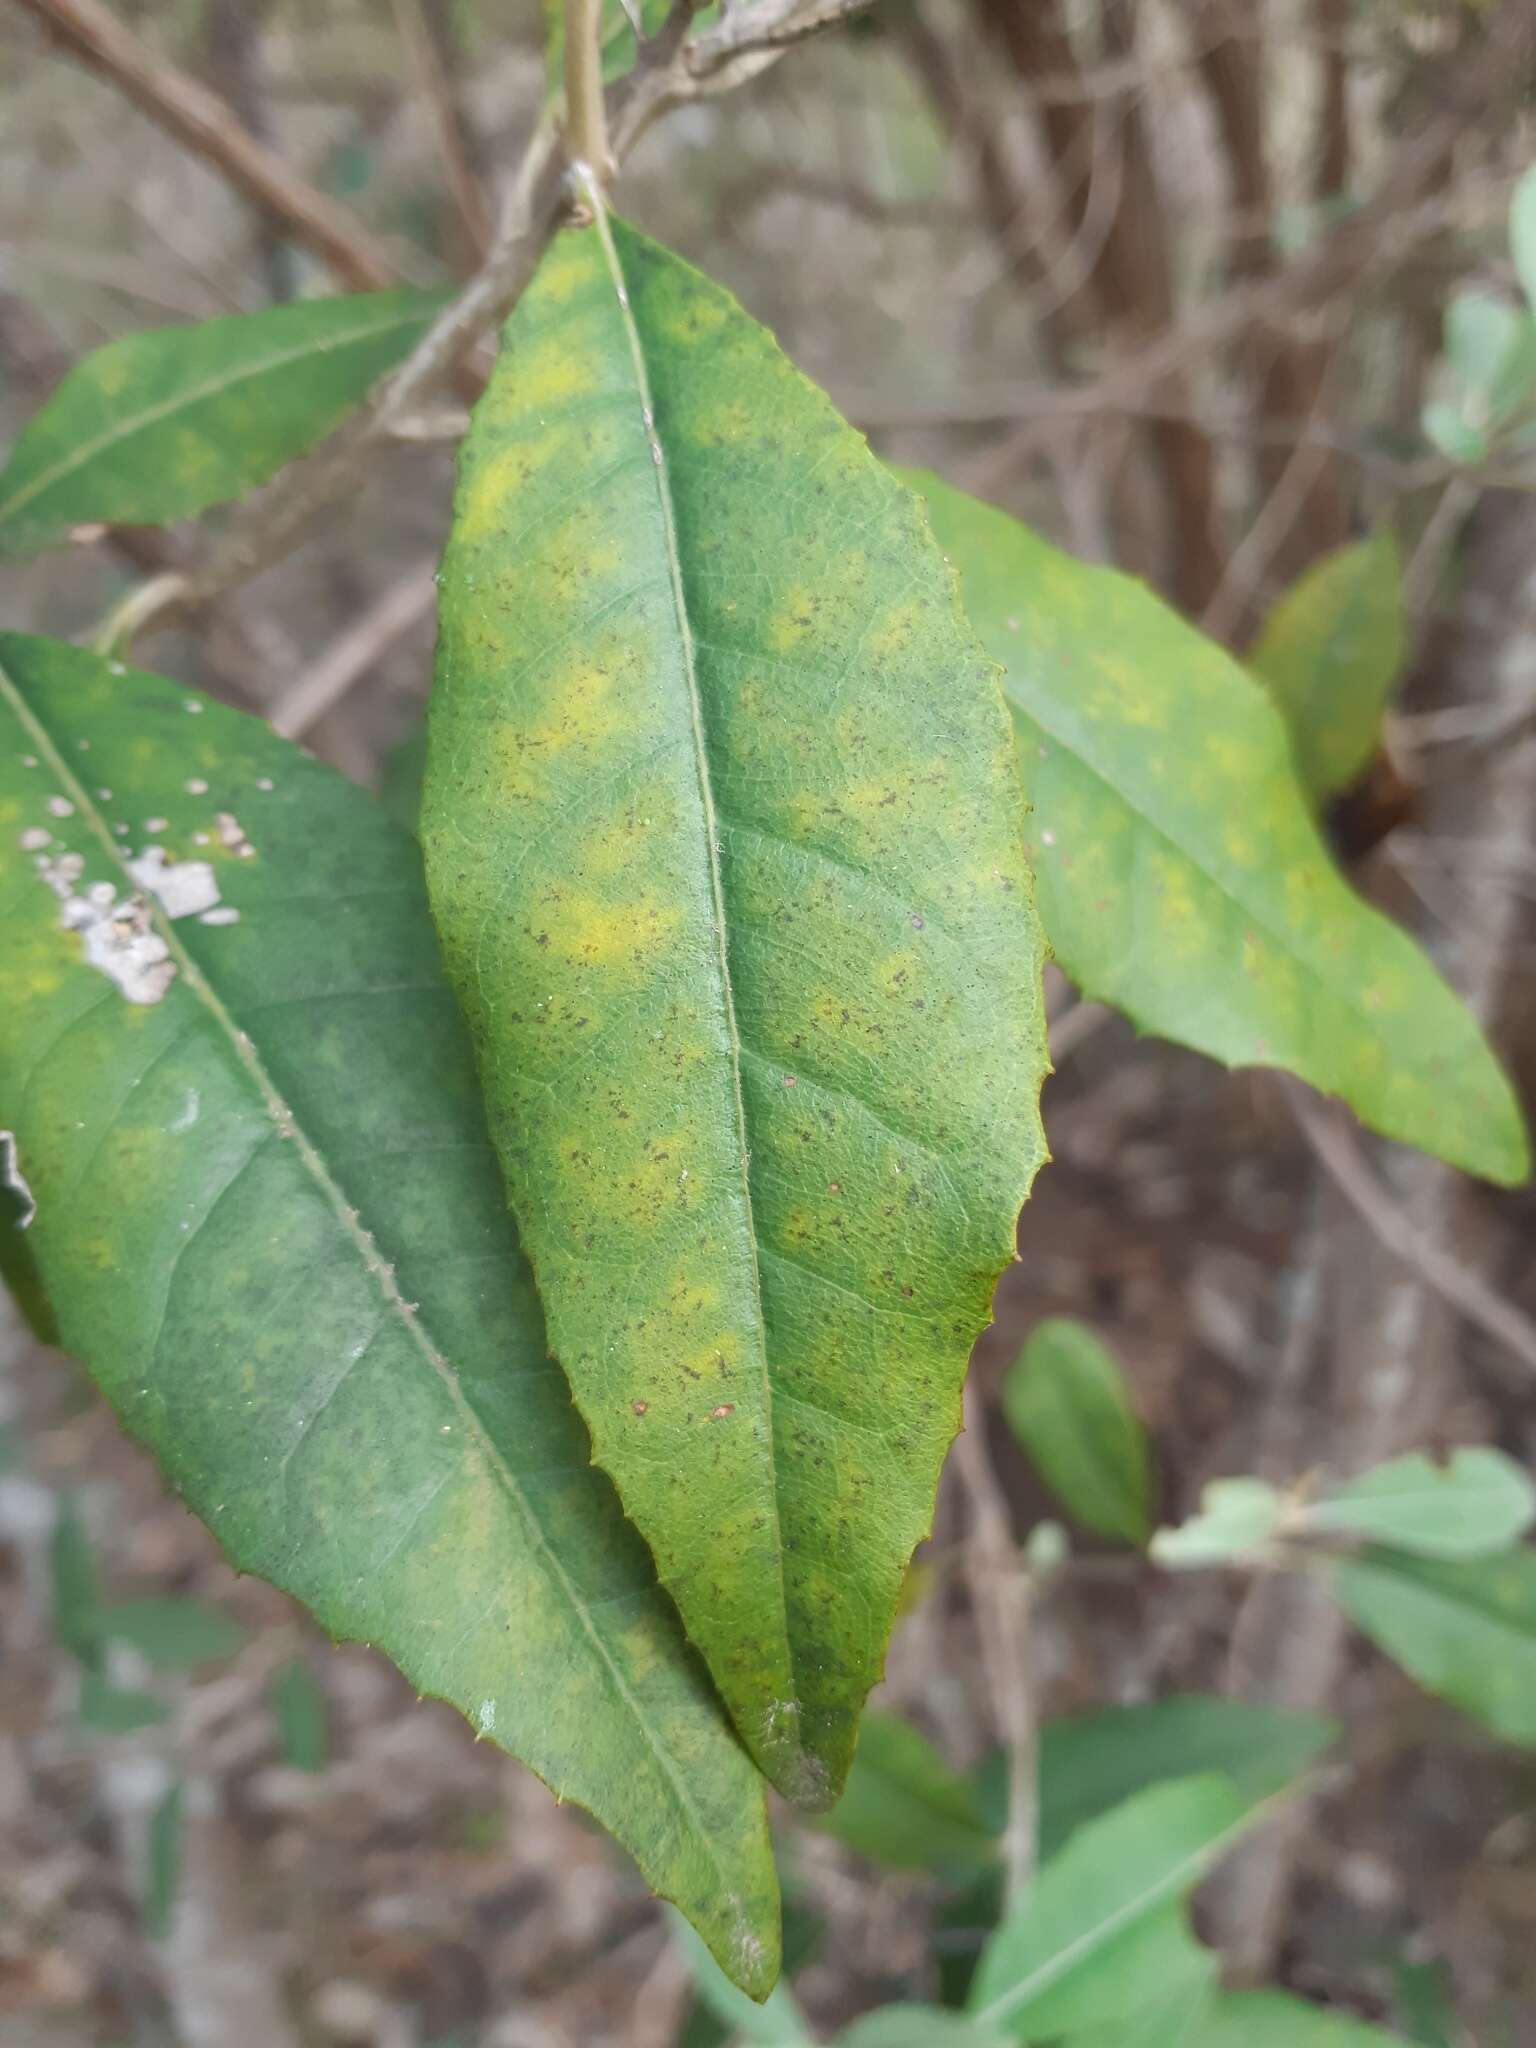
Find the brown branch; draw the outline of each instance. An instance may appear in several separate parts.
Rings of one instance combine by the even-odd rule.
[[[1338,198],[1346,192],[1353,156],[1349,93],[1349,57],[1347,35],[1351,0],[1311,0],[1311,35],[1318,51],[1322,77],[1313,160],[1312,193],[1318,202]]]
[[[549,124],[540,124],[527,148],[504,200],[493,246],[483,266],[433,324],[404,363],[376,386],[365,406],[325,445],[284,472],[237,513],[203,561],[188,571],[152,623],[193,612],[287,553],[317,514],[354,490],[372,452],[432,411],[445,380],[460,372],[471,382],[467,354],[487,329],[511,311],[535,270],[566,204],[566,162],[559,136]],[[694,7],[680,0],[663,31],[644,45],[638,65],[609,95],[609,130],[614,157],[620,162],[654,121],[674,106],[721,89],[728,68],[755,56],[768,63],[808,32],[805,0],[760,0],[730,16],[731,36],[721,55],[718,29],[695,45],[684,41]],[[796,33],[756,47],[748,37],[748,18],[764,36],[795,26]],[[867,0],[838,0],[834,18],[841,19]],[[82,4],[82,0],[18,0],[24,5]]]
[[[396,266],[350,212],[308,183],[247,130],[228,103],[191,76],[156,55],[99,0],[12,0],[12,4],[35,18],[54,42],[114,85],[135,106],[224,176],[259,212],[327,263],[341,282],[356,290],[378,289],[399,281]]]
[[[1204,42],[1195,67],[1209,99],[1224,149],[1232,227],[1228,237],[1227,272],[1233,282],[1253,281],[1272,274],[1276,256],[1269,228],[1275,204],[1266,137],[1262,19],[1245,0],[1202,0],[1192,23]],[[1253,465],[1267,531],[1263,543],[1268,566],[1282,582],[1292,580],[1317,554],[1341,543],[1348,533],[1348,515],[1335,468],[1316,446],[1301,450],[1259,447]],[[1239,339],[1239,362],[1254,391],[1261,420],[1309,417],[1319,410],[1330,356],[1328,346],[1257,327]],[[1240,608],[1228,623],[1233,632],[1258,622]],[[1207,613],[1207,631],[1218,631]]]
[[[1117,94],[1037,101],[1031,83],[1040,75],[1070,76],[1081,68],[1058,0],[1023,6],[1012,0],[974,0],[983,31],[1008,58],[1031,108],[1058,188],[1063,233],[1079,239],[1092,218],[1097,187],[1112,174],[1112,199],[1082,271],[1081,289],[1121,350],[1170,329],[1176,314],[1166,220],[1143,110],[1140,82]],[[1195,422],[1181,367],[1169,364],[1156,382],[1170,414],[1150,419],[1142,431],[1166,501],[1165,531],[1177,537],[1165,570],[1168,586],[1187,609],[1199,612],[1221,582],[1222,558],[1213,451],[1209,439]],[[1132,66],[1138,54],[1135,9],[1124,0],[1106,0],[1103,13],[1105,49],[1112,62]]]
[[[1018,1903],[1034,1875],[1038,1822],[1038,1719],[1031,1669],[1030,1638],[1035,1588],[1014,1541],[1007,1501],[985,1445],[985,1414],[973,1383],[966,1388],[964,1425],[953,1449],[955,1469],[967,1500],[969,1527],[963,1559],[998,1734],[1008,1766],[1008,1813],[1001,1847],[1008,1904]]]
[[[469,271],[486,259],[494,227],[474,162],[474,149],[450,65],[445,23],[427,9],[426,0],[393,0],[399,36],[426,110],[445,182],[456,213],[466,260],[460,267]]]
[[[1536,1372],[1536,1323],[1421,1227],[1373,1171],[1345,1121],[1295,1083],[1279,1083],[1291,1113],[1325,1170],[1380,1243],[1403,1267],[1529,1368]]]
[[[1235,340],[1254,323],[1279,323],[1318,307],[1337,294],[1355,291],[1370,273],[1401,261],[1427,222],[1438,230],[1444,209],[1431,203],[1418,221],[1414,211],[1434,193],[1444,167],[1467,130],[1488,124],[1524,87],[1536,49],[1536,20],[1525,0],[1500,0],[1484,21],[1479,47],[1441,79],[1443,109],[1399,145],[1374,196],[1299,255],[1264,279],[1227,290],[1185,322],[1166,331],[1086,386],[1041,393],[1041,403],[1057,415],[1120,407]],[[1039,426],[1022,426],[969,471],[968,486],[987,495],[1034,455],[1040,440]]]

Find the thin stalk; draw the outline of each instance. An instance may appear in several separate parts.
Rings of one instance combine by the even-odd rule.
[[[602,72],[601,31],[601,0],[565,0],[565,40],[564,63],[567,117],[566,122],[567,155],[575,162],[587,165],[598,182],[605,184],[613,169],[607,135]]]

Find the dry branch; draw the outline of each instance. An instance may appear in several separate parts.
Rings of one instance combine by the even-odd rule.
[[[231,106],[197,80],[156,55],[99,0],[12,0],[12,4],[34,17],[57,44],[107,80],[146,115],[218,171],[267,218],[325,262],[342,282],[356,290],[378,289],[399,281],[397,267],[349,211],[308,183],[246,129]]]

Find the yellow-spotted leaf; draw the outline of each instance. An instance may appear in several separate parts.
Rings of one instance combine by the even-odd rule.
[[[44,548],[81,522],[157,524],[185,518],[253,489],[333,429],[379,377],[408,352],[445,300],[442,292],[404,289],[386,293],[325,297],[185,326],[148,330],[116,339],[75,364],[21,434],[0,476],[0,554]]]
[[[1390,529],[1382,528],[1373,537],[1338,548],[1311,565],[1271,609],[1246,660],[1274,696],[1289,729],[1302,780],[1318,802],[1343,790],[1365,769],[1377,747],[1389,694],[1402,665],[1406,641],[1398,551]]]
[[[734,1979],[763,1996],[777,1971],[777,1907],[759,1783],[606,1480],[592,1468],[507,1214],[466,1041],[429,920],[417,848],[368,797],[252,719],[74,647],[0,634],[0,911],[6,942],[0,1021],[0,1123],[35,1212],[24,1235],[70,1348],[237,1565],[285,1587],[335,1635],[369,1641],[613,1831],[653,1885],[685,1909]],[[165,1617],[119,1609],[100,1618],[109,1631],[165,1648]]]
[[[1116,1006],[1140,1026],[1227,1063],[1283,1067],[1348,1103],[1365,1124],[1496,1182],[1517,1183],[1530,1171],[1526,1133],[1512,1088],[1474,1021],[1411,939],[1354,893],[1329,859],[1294,769],[1285,725],[1263,688],[1234,660],[1129,576],[1073,560],[1005,514],[927,476],[913,475],[941,542],[961,568],[964,597],[986,647],[1003,662],[1020,748],[1041,917],[1060,965],[1085,994]]]
[[[500,363],[468,433],[444,583],[422,823],[433,907],[476,1042],[493,1130],[559,1358],[617,1486],[754,1756],[791,1798],[824,1806],[841,1785],[913,1547],[929,1528],[937,1471],[958,1424],[960,1383],[1040,1154],[1040,959],[1006,707],[916,503],[727,293],[629,228],[603,218],[560,235],[506,330]]]

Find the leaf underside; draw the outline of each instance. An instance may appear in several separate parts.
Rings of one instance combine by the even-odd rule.
[[[929,1528],[937,1471],[959,1421],[959,1386],[1040,1154],[1040,958],[1005,710],[917,506],[729,295],[620,223],[561,234],[507,328],[501,360],[464,445],[455,523],[445,562],[423,816],[432,902],[477,1044],[492,1126],[560,1359],[595,1442],[755,1757],[789,1797],[824,1806],[842,1782],[912,1549]]]
[[[38,549],[60,538],[72,525],[91,522],[160,524],[190,516],[252,489],[329,432],[423,333],[445,294],[411,288],[386,293],[319,298],[183,327],[146,330],[109,343],[72,368],[20,436],[0,477],[0,554]]]
[[[966,603],[988,650],[1005,663],[1031,814],[1026,825],[1043,923],[1062,968],[1084,993],[1119,1008],[1138,1025],[1228,1064],[1282,1067],[1347,1102],[1365,1124],[1496,1182],[1516,1184],[1530,1172],[1526,1134],[1514,1092],[1472,1018],[1410,938],[1350,890],[1329,859],[1295,776],[1285,726],[1263,690],[1234,660],[1127,575],[1072,560],[1005,514],[914,472],[940,541],[960,565]]]
[[[416,849],[365,796],[251,719],[71,647],[0,634],[0,906],[8,948],[7,1002],[0,1014],[0,1107],[38,1204],[28,1238],[71,1348],[237,1564],[301,1598],[333,1634],[378,1644],[422,1690],[445,1698],[618,1836],[656,1888],[682,1905],[735,1979],[762,1995],[777,1969],[777,1907],[759,1785],[587,1445],[546,1341],[485,1132],[470,1053],[435,946]],[[133,941],[135,883],[122,864],[161,846],[185,883],[205,861],[226,922],[159,913]],[[157,998],[132,1001],[85,954],[113,940],[161,946],[176,973]],[[64,880],[87,910],[91,886],[120,901],[106,923],[66,930],[50,878],[74,855],[80,868]]]

